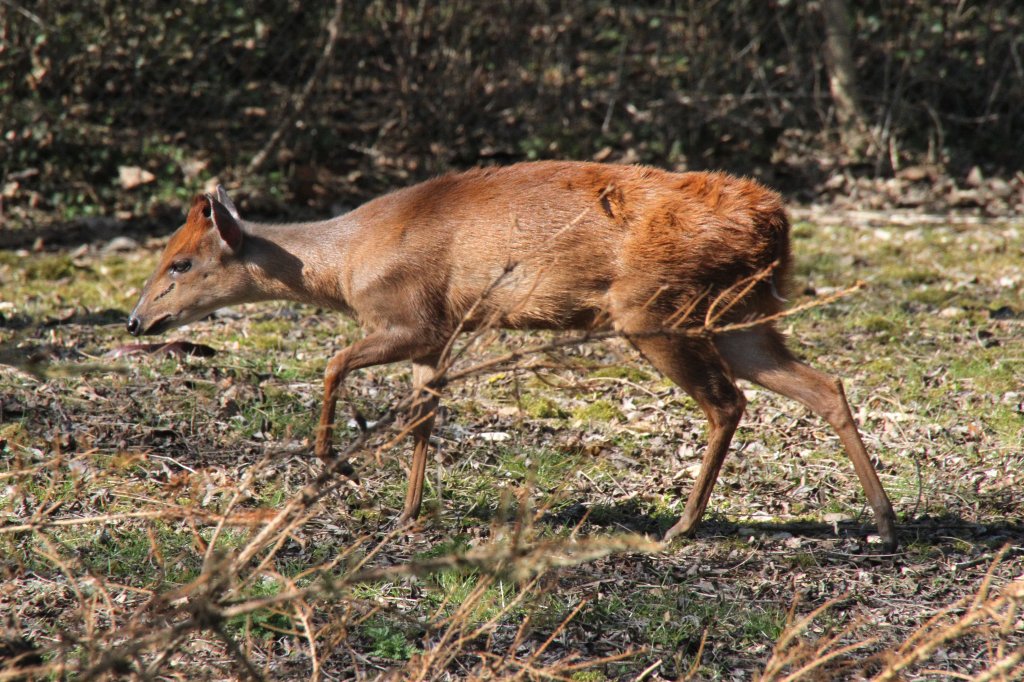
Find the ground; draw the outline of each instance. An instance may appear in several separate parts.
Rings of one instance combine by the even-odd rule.
[[[215,354],[125,353],[124,319],[164,243],[158,238],[0,252],[0,536],[2,656],[90,676],[188,678],[555,677],[561,679],[826,679],[867,677],[929,679],[990,674],[993,679],[1020,679],[1024,640],[1018,606],[1024,594],[1024,387],[1024,227],[1016,223],[847,219],[811,211],[793,224],[796,267],[791,306],[824,301],[862,281],[863,287],[781,321],[793,347],[813,365],[842,377],[860,427],[899,517],[901,550],[883,555],[853,469],[828,425],[786,399],[743,385],[750,403],[698,535],[663,546],[656,541],[678,516],[699,466],[706,424],[692,401],[615,339],[530,351],[562,336],[489,332],[470,340],[456,372],[518,349],[523,357],[447,385],[420,525],[410,531],[391,527],[402,505],[408,451],[389,410],[410,392],[408,366],[377,367],[351,376],[346,401],[380,429],[361,437],[354,420],[336,435],[339,450],[351,449],[359,484],[328,474],[310,452],[326,359],[360,334],[355,324],[331,312],[285,302],[242,306],[168,335]]]

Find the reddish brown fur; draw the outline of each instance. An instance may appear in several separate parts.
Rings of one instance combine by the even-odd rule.
[[[183,227],[174,233],[169,241],[160,266],[167,266],[177,254],[194,252],[200,249],[210,224],[207,219],[203,217],[203,212],[209,206],[209,202],[202,196],[195,196]]]
[[[381,297],[393,298],[395,290],[438,325],[437,334],[444,338],[510,260],[519,264],[476,315],[480,321],[496,314],[504,326],[523,328],[576,326],[587,322],[598,311],[645,301],[665,286],[656,307],[666,313],[705,294],[706,298],[780,261],[779,274],[785,273],[789,262],[787,224],[778,195],[753,182],[718,174],[691,173],[679,175],[642,167],[542,163],[473,171],[442,177],[370,202],[352,214],[353,220],[374,225],[373,238],[350,246],[345,270],[353,275],[346,285],[346,300],[370,329],[394,323],[393,319],[377,319],[385,310],[394,315],[394,305],[382,306]],[[768,279],[733,317],[755,312],[763,315],[779,309]],[[367,283],[356,279],[364,270],[359,263],[396,261],[396,266]],[[430,277],[419,276],[425,261],[436,265]]]
[[[417,386],[429,381],[451,335],[458,329],[488,324],[513,328],[583,328],[605,320],[624,334],[649,361],[691,394],[707,414],[712,429],[702,471],[682,518],[668,535],[692,532],[702,513],[745,402],[733,379],[746,378],[802,402],[834,425],[855,465],[887,544],[895,546],[893,513],[861,442],[838,382],[794,360],[769,322],[734,334],[683,336],[663,333],[667,321],[690,309],[681,326],[701,326],[710,305],[721,311],[725,293],[732,306],[719,323],[769,316],[781,310],[780,293],[790,268],[788,223],[779,196],[755,182],[718,173],[670,173],[652,168],[565,162],[537,162],[443,176],[378,198],[341,218],[303,225],[271,226],[235,222],[224,205],[210,197],[196,198],[183,229],[174,235],[132,318],[133,332],[163,329],[192,320],[218,306],[251,299],[286,298],[333,307],[355,315],[368,334],[332,358],[325,375],[325,397],[316,450],[322,458],[330,455],[337,391],[349,371],[376,364],[412,359]],[[435,396],[421,402],[405,519],[418,513]],[[735,301],[738,285],[762,275],[747,296]],[[193,265],[187,273],[173,273],[171,265],[185,257]]]

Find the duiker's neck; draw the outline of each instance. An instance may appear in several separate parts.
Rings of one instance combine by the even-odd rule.
[[[262,300],[287,299],[342,310],[348,309],[343,292],[344,280],[342,267],[355,225],[348,214],[326,220],[302,223],[279,224],[243,223],[245,237],[243,257]]]

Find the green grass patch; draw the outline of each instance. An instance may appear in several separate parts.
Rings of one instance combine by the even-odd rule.
[[[623,416],[619,408],[609,401],[604,399],[598,399],[587,403],[572,410],[572,417],[578,420],[595,423],[604,423],[623,420]]]
[[[590,377],[605,378],[623,379],[639,383],[646,382],[652,380],[652,373],[630,364],[621,364],[623,365],[605,366],[589,372]]]
[[[531,417],[537,419],[559,419],[568,417],[570,413],[566,410],[555,400],[547,396],[533,394],[532,393],[521,395],[520,404],[525,413]]]
[[[404,628],[396,623],[382,618],[376,618],[360,628],[360,634],[370,642],[368,648],[371,654],[390,661],[406,661],[421,650],[415,645],[416,637],[410,633],[407,624]]]
[[[863,537],[873,524],[855,475],[833,431],[793,402],[759,390],[734,441],[764,445],[729,455],[700,532],[652,555],[615,554],[549,569],[528,595],[520,582],[459,566],[344,587],[343,594],[310,598],[323,645],[338,633],[382,675],[401,676],[403,663],[434,644],[455,609],[473,599],[468,626],[496,619],[493,638],[467,648],[509,641],[526,621],[520,652],[537,650],[581,601],[587,604],[553,641],[547,655],[589,650],[590,642],[645,646],[638,658],[565,675],[576,680],[632,679],[660,658],[665,679],[684,676],[706,630],[709,638],[698,675],[711,679],[756,674],[782,629],[785,609],[805,586],[814,596],[806,611],[849,589],[901,601],[907,621],[926,618],[976,587],[995,547],[1015,537],[1022,510],[1015,479],[1022,437],[1020,295],[1001,278],[1019,276],[1019,239],[998,251],[989,231],[928,228],[912,239],[894,227],[884,242],[868,230],[798,224],[794,229],[797,260],[793,304],[805,303],[806,283],[824,292],[864,279],[869,286],[839,301],[786,319],[780,324],[795,351],[818,368],[843,378],[862,432],[901,520],[904,551],[895,564],[873,556]],[[330,492],[306,523],[290,530],[278,552],[233,600],[278,594],[289,577],[308,587],[318,580],[317,569],[344,555],[333,577],[338,578],[364,558],[368,568],[431,560],[518,537],[524,542],[604,539],[627,529],[656,533],[673,524],[693,481],[678,473],[694,460],[681,443],[705,447],[704,418],[691,400],[642,362],[609,365],[602,346],[592,352],[565,351],[570,362],[538,380],[517,369],[445,387],[444,413],[428,466],[424,519],[414,530],[391,536],[384,530],[403,504],[410,440],[403,438],[374,461],[374,449],[363,453],[361,489]],[[52,505],[53,520],[175,508],[221,512],[250,468],[270,455],[235,510],[246,513],[282,509],[321,470],[308,454],[319,412],[322,370],[331,354],[362,334],[336,314],[284,303],[254,305],[192,325],[179,335],[222,351],[207,359],[136,356],[115,361],[125,372],[31,379],[14,370],[0,372],[0,513],[4,524],[26,524]],[[56,637],[53,614],[82,613],[61,568],[68,567],[88,601],[93,577],[107,581],[117,617],[127,622],[149,595],[117,591],[120,584],[175,595],[197,578],[212,530],[210,521],[118,519],[0,535],[0,560],[24,627]],[[44,353],[67,365],[127,342],[117,315],[129,308],[156,255],[145,252],[106,256],[93,249],[84,255],[0,253],[4,353]],[[410,386],[407,364],[352,372],[337,424],[336,445],[351,442],[349,403],[372,419],[386,412]],[[240,642],[301,659],[306,648],[290,604],[235,619],[227,626]],[[733,531],[737,518],[759,523],[818,527],[811,541],[790,544],[757,529],[751,536]],[[496,335],[472,351],[482,359],[536,340],[521,334]],[[219,537],[216,552],[229,557],[254,536],[249,526],[228,526]],[[347,654],[319,649],[325,676],[350,663]],[[823,517],[830,513],[856,518],[834,538]],[[1019,558],[1010,554],[998,568],[1000,582],[1020,574]],[[59,621],[74,637],[89,633],[71,616]],[[885,610],[868,599],[858,605],[868,617]],[[506,441],[478,438],[484,432],[508,432]],[[374,435],[373,449],[395,433]],[[821,623],[844,626],[846,614]]]

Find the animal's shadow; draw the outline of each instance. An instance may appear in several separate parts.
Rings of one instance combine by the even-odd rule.
[[[1008,519],[993,523],[980,523],[952,513],[940,517],[925,515],[900,519],[897,530],[901,546],[917,545],[940,546],[959,542],[988,549],[997,549],[1004,546],[1024,550],[1024,520]],[[712,514],[703,520],[696,533],[696,538],[712,541],[716,538],[794,538],[818,541],[841,539],[863,541],[870,552],[867,537],[877,532],[870,514],[859,521],[851,520],[832,523],[811,521],[730,521]],[[671,514],[647,511],[634,500],[610,505],[593,505],[573,504],[542,516],[540,522],[553,528],[569,528],[579,526],[585,530],[611,530],[643,534],[659,538],[676,522],[677,517]],[[474,516],[494,518],[495,514],[476,510]],[[514,510],[505,510],[506,517],[514,516]]]

